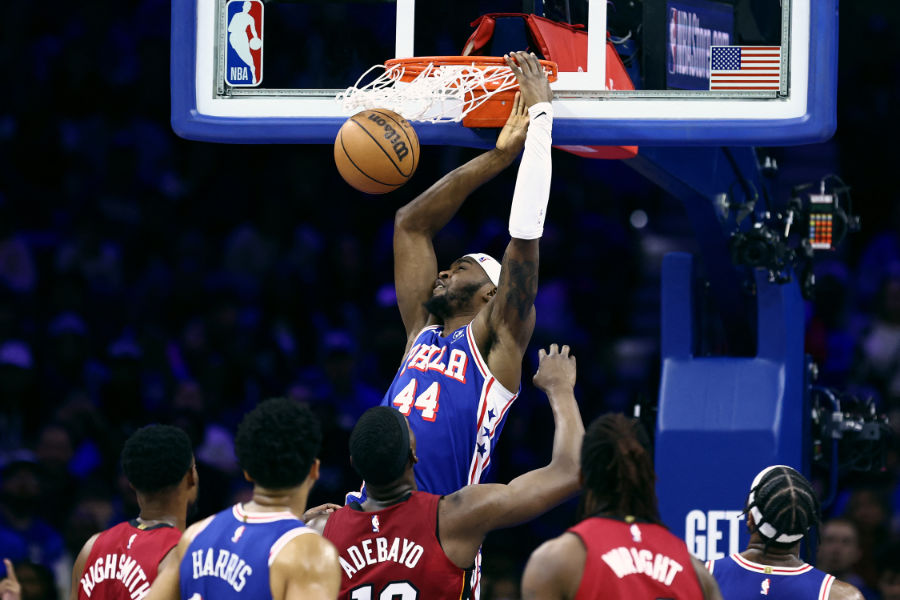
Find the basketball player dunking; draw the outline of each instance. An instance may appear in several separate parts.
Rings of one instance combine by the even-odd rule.
[[[532,53],[516,52],[505,58],[520,83],[510,117],[498,137],[495,148],[456,168],[396,213],[394,234],[395,282],[399,309],[408,338],[404,359],[382,403],[405,414],[418,441],[419,462],[415,470],[418,489],[439,495],[451,493],[469,484],[478,483],[490,464],[492,450],[520,384],[522,359],[534,327],[538,268],[538,246],[548,202],[551,173],[552,92],[542,67]],[[471,253],[454,261],[447,269],[439,272],[432,240],[474,190],[501,172],[515,160],[524,145],[525,150],[520,164],[510,215],[510,240],[501,263],[484,254]]]
[[[553,414],[554,436],[552,457],[549,465],[518,476],[507,485],[491,484],[472,485],[448,495],[434,495],[417,490],[413,471],[417,466],[417,441],[405,418],[396,411],[383,406],[369,408],[356,424],[350,438],[350,463],[369,484],[369,498],[362,504],[352,503],[332,513],[323,513],[310,521],[310,527],[317,529],[337,546],[343,571],[339,600],[358,600],[364,598],[455,600],[470,597],[468,570],[472,569],[479,547],[488,532],[530,520],[575,494],[578,489],[578,458],[584,429],[573,391],[577,368],[567,346],[552,345],[547,354],[541,349],[538,370],[533,383],[546,393]]]

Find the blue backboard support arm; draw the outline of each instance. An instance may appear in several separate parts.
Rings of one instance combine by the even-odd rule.
[[[738,355],[751,355],[755,348],[755,336],[752,328],[754,308],[750,303],[747,291],[749,282],[747,273],[733,264],[729,247],[730,235],[736,226],[733,213],[725,217],[720,210],[724,196],[733,206],[747,200],[751,194],[762,193],[765,183],[762,178],[753,148],[691,147],[682,148],[660,147],[643,147],[637,157],[624,162],[636,171],[681,201],[694,230],[714,301],[720,313],[730,353]]]

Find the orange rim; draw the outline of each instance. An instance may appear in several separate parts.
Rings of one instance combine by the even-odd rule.
[[[482,69],[494,67],[506,67],[505,57],[485,56],[426,56],[422,57],[399,58],[387,60],[384,64],[387,69],[398,66],[404,67],[400,80],[405,82],[409,82],[422,73],[429,65],[440,66],[460,66],[464,65]],[[539,60],[540,64],[548,71],[548,79],[552,82],[557,80],[558,66],[555,62],[546,60]]]

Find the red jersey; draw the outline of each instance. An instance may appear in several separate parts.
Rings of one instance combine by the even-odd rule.
[[[159,563],[178,542],[182,532],[174,527],[164,524],[146,527],[134,519],[117,525],[101,533],[94,542],[78,586],[78,600],[138,600],[147,595],[151,584],[156,579]]]
[[[363,512],[358,503],[352,503],[331,514],[322,534],[337,547],[343,572],[339,599],[380,598],[391,597],[459,600],[468,596],[467,571],[459,568],[446,557],[437,535],[437,513],[440,496],[422,492],[413,492],[406,500],[379,511]]]
[[[703,600],[702,590],[685,543],[660,525],[638,522],[629,523],[612,518],[590,517],[568,530],[579,537],[587,550],[587,554],[582,577],[575,600],[585,600],[597,598],[648,600],[663,598],[674,600]]]

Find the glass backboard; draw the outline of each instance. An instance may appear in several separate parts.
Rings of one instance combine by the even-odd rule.
[[[554,88],[554,144],[563,146],[630,145],[788,145],[823,141],[833,134],[836,122],[837,0],[587,0],[551,1],[457,0],[451,3],[408,0],[343,2],[234,0],[173,0],[171,54],[172,127],[187,139],[240,143],[332,143],[341,124],[350,116],[335,98],[372,66],[399,57],[461,54],[473,30],[471,23],[486,13],[534,13],[558,22],[583,23],[587,41],[576,68],[561,70]],[[494,143],[495,131],[442,122],[415,124],[422,143],[481,147]],[[498,55],[534,44],[515,16],[500,17],[483,52]],[[611,78],[607,53],[615,53],[635,89],[622,89]]]

